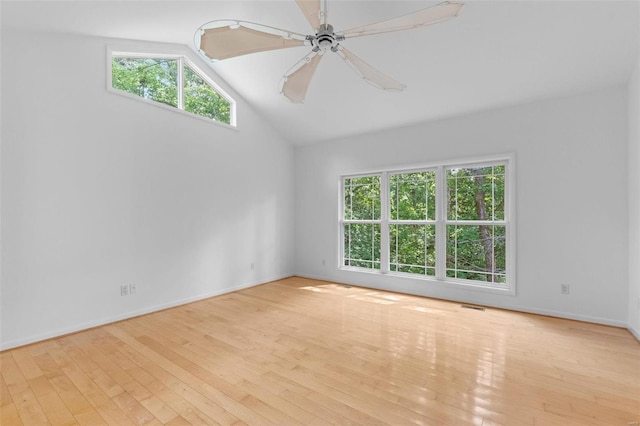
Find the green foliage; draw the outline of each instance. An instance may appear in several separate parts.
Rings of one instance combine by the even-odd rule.
[[[506,226],[490,223],[505,219],[505,166],[498,165],[475,168],[446,168],[447,216],[448,221],[480,221],[480,223],[459,223],[446,225],[446,277],[501,283],[506,282]],[[436,220],[436,171],[422,171],[418,172],[389,174],[389,267],[392,271],[434,276],[436,267],[436,224],[427,222]],[[375,176],[344,179],[344,219],[356,221],[379,221],[381,217],[380,177]],[[345,265],[377,269],[380,265],[380,225],[368,223],[347,223],[345,227]]]
[[[376,224],[372,224],[352,223],[353,224],[346,224],[344,236],[345,240],[345,266],[353,266],[372,269],[380,269],[380,225]]]
[[[366,176],[368,177],[350,178],[344,180],[344,218],[348,220],[380,220],[380,176]]]
[[[230,103],[220,95],[196,73],[186,65],[184,68],[184,109],[189,112],[199,115],[204,116],[223,123],[230,124]]]
[[[367,176],[367,177],[349,178],[344,180],[344,218],[348,220],[380,220],[380,176]],[[345,231],[344,235],[345,241],[345,266],[354,266],[372,269],[380,269],[380,225],[355,223],[345,225]]]
[[[505,282],[506,260],[505,226],[485,226],[486,230],[485,235],[489,237],[483,237],[481,226],[471,225],[448,225],[447,230],[447,277],[466,279],[489,282]],[[491,251],[490,256],[492,260],[487,265],[487,246]]]
[[[435,225],[393,224],[390,227],[390,268],[392,271],[412,273],[424,275],[435,275],[436,258],[435,247]]]
[[[403,224],[391,224],[389,228],[390,236],[390,267],[392,271],[412,273],[424,275],[435,275],[435,226],[431,225]],[[392,174],[389,179],[390,189],[389,199],[391,220],[406,221],[414,221],[435,220],[435,190],[436,180],[434,171],[419,172],[398,174]]]
[[[178,108],[178,59],[135,58],[115,57],[112,60],[112,87],[151,100],[169,105]],[[231,110],[231,103],[221,96],[190,67],[184,66],[183,70],[184,88],[183,92],[184,110],[202,116],[221,122],[230,124]]]
[[[425,172],[401,174],[394,174],[390,176],[390,216],[392,220],[435,220],[435,172]]]
[[[482,168],[469,168],[447,169],[448,216],[448,220],[504,220],[504,195],[505,171],[504,166],[491,166]],[[486,207],[486,217],[480,217],[476,200],[478,195]]]
[[[178,106],[178,95],[177,78],[178,72],[176,59],[129,58],[121,57],[114,57],[112,60],[112,86],[117,89],[148,99],[176,107]]]

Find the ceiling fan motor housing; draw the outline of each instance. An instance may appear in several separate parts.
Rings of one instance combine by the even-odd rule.
[[[316,35],[311,40],[313,46],[316,51],[320,50],[324,52],[330,49],[335,52],[337,50],[338,42],[344,40],[344,37],[336,36],[334,32],[333,26],[328,24],[322,24],[318,29]]]

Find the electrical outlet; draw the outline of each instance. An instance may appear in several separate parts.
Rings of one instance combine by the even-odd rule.
[[[326,262],[325,259],[322,259],[322,266],[326,266]]]
[[[129,293],[129,286],[127,285],[121,285],[121,296],[127,296]]]
[[[250,267],[252,271],[255,269],[255,264],[253,263],[251,263]]]
[[[563,294],[570,294],[570,288],[569,284],[561,284],[560,289],[560,293]]]
[[[137,285],[134,283],[133,283],[129,285],[129,294],[135,294],[137,291]]]

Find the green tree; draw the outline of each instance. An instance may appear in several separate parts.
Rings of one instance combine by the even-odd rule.
[[[396,223],[389,226],[390,248],[390,270],[395,271],[428,275],[435,275],[435,226],[415,223]],[[435,219],[435,172],[431,171],[395,174],[390,175],[390,221],[422,221]]]
[[[221,96],[195,72],[189,66],[184,66],[184,109],[189,112],[199,115],[204,116],[223,123],[230,124],[230,120],[231,106],[230,102]]]
[[[137,58],[116,57],[112,58],[112,86],[117,89],[151,100],[175,107],[179,107],[178,66],[178,59]],[[183,109],[194,114],[206,117],[223,123],[230,124],[231,114],[231,103],[219,94],[202,78],[186,64],[183,68]]]
[[[117,89],[148,99],[176,107],[178,106],[178,85],[177,87],[178,64],[176,59],[133,58],[119,57],[112,58],[112,86]]]
[[[503,281],[506,261],[505,233],[504,226],[482,224],[476,225],[448,225],[447,230],[447,276],[485,281]],[[449,220],[483,221],[504,220],[504,166],[490,166],[481,168],[471,168],[451,169],[447,171],[448,215]]]
[[[366,176],[368,177],[350,178],[344,180],[344,220],[380,220],[380,178],[376,176]],[[345,255],[348,266],[353,266],[376,269],[380,267],[380,225],[368,223],[351,223],[345,225],[344,239]]]

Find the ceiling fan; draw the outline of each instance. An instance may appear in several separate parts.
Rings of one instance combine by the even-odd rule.
[[[358,74],[366,81],[380,89],[392,91],[402,91],[406,86],[376,69],[342,46],[341,42],[350,38],[417,28],[445,21],[455,17],[462,11],[463,3],[446,1],[442,3],[391,19],[353,28],[348,30],[335,32],[333,26],[327,23],[327,9],[326,0],[295,0],[298,6],[316,33],[309,36],[261,24],[237,20],[219,20],[210,22],[200,27],[196,33],[195,40],[196,47],[201,54],[213,61],[217,61],[252,53],[303,46],[311,46],[311,51],[286,72],[280,82],[280,92],[285,98],[294,103],[303,103],[311,80],[322,56],[329,51],[336,53]]]

